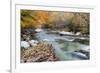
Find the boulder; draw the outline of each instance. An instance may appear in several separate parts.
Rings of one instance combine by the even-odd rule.
[[[59,34],[62,35],[75,35],[71,32],[60,31]]]
[[[29,43],[31,46],[36,46],[38,43],[38,41],[36,40],[30,40]]]
[[[72,55],[77,57],[81,59],[88,59],[88,57],[84,54],[80,52],[73,52]]]
[[[25,48],[26,50],[29,46],[30,47],[29,43],[25,41],[21,41],[21,47]]]
[[[81,32],[77,32],[76,35],[81,35]]]
[[[36,32],[39,32],[44,31],[40,28],[35,29]]]

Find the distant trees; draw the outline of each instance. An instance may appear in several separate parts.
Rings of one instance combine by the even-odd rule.
[[[89,13],[85,13],[79,12],[81,13],[74,13],[74,18],[72,19],[72,23],[71,23],[73,26],[75,32],[80,32],[84,34],[89,34],[89,24],[90,26],[89,19]]]
[[[40,11],[26,10],[21,10],[21,27],[24,28],[35,28],[40,27],[44,24],[46,24],[48,20],[48,12],[44,11]]]
[[[60,12],[54,11],[49,11],[35,10],[21,10],[21,27],[24,28],[34,28],[32,29],[36,28],[40,28],[42,27],[46,28],[61,29],[65,29],[69,31],[71,31],[75,33],[77,32],[81,32],[84,33],[89,34],[89,24],[90,26],[89,21],[89,13],[75,12],[68,12],[58,11]]]
[[[32,16],[32,11],[30,10],[21,10],[21,28],[32,28],[33,27],[33,23],[35,23],[35,18],[36,17]]]

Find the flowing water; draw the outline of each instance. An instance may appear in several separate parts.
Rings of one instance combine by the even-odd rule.
[[[54,46],[55,52],[57,57],[59,57],[59,59],[63,61],[66,60],[79,60],[83,58],[77,57],[77,54],[76,56],[72,54],[75,52],[74,51],[80,50],[81,48],[89,46],[90,45],[87,45],[81,44],[77,42],[73,42],[74,39],[76,39],[76,37],[68,36],[61,36],[57,34],[51,34],[53,33],[48,34],[49,31],[45,30],[42,31],[38,33],[36,33],[36,37],[40,40],[38,41],[42,41],[43,39],[47,39],[50,44],[52,44],[53,48]]]

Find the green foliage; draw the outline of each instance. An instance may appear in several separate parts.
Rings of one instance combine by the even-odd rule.
[[[66,24],[66,27],[68,27],[70,32],[74,32],[75,33],[79,31],[77,27],[73,22],[72,24],[73,19],[71,19],[69,24]]]

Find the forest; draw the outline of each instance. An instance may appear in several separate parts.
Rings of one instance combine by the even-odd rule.
[[[57,12],[49,11],[45,11],[41,10],[39,11],[34,10],[36,11],[32,10],[21,10],[21,27],[22,29],[29,28],[44,28],[42,27],[46,28],[55,29],[59,29],[61,28],[66,30],[67,31],[71,31],[77,33],[75,32],[80,32],[84,34],[89,34],[89,13],[85,13],[79,12],[81,13],[77,12],[62,12],[58,11],[60,12],[55,11]]]
[[[21,37],[21,54],[20,52],[21,58],[21,63],[34,62],[45,62],[50,61],[48,62],[54,61],[52,62],[57,61],[80,60],[89,60],[90,58],[89,37],[90,33],[90,13],[82,12],[75,12],[59,11],[35,10],[26,10],[22,9],[21,11],[20,9],[20,20],[21,34],[20,39]]]

